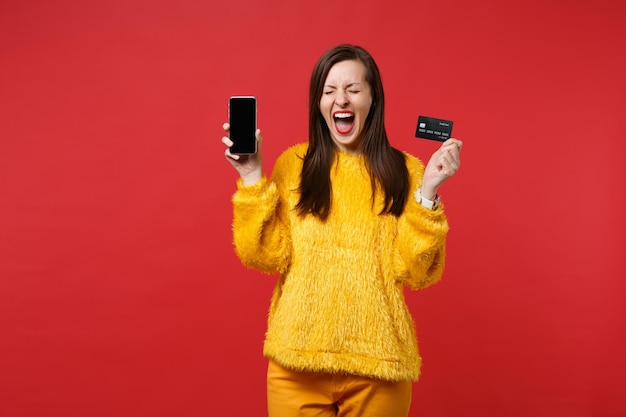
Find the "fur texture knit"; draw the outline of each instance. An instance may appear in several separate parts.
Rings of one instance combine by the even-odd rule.
[[[332,204],[329,217],[323,222],[311,215],[299,216],[294,208],[299,198],[298,190],[303,157],[307,148],[306,143],[289,148],[277,159],[271,178],[264,178],[254,186],[243,186],[240,181],[233,197],[234,216],[233,225],[235,249],[243,265],[279,276],[270,307],[264,354],[283,366],[296,370],[352,374],[392,381],[417,381],[421,366],[413,320],[404,299],[403,285],[416,289],[428,286],[439,280],[443,272],[448,225],[442,206],[436,210],[425,209],[411,195],[401,216],[380,215],[383,197],[378,193],[372,203],[371,183],[362,157],[338,152],[331,172]],[[406,154],[412,194],[420,185],[424,170],[423,164],[415,157]]]

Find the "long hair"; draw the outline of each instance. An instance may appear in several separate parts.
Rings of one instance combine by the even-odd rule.
[[[409,192],[409,177],[404,154],[390,145],[384,125],[384,94],[381,77],[377,65],[369,53],[359,46],[341,44],[325,52],[315,65],[310,81],[309,98],[309,148],[304,158],[299,190],[301,195],[296,209],[300,215],[312,214],[323,220],[328,217],[331,207],[332,184],[330,178],[331,167],[337,148],[332,139],[329,128],[320,111],[320,102],[325,81],[330,70],[336,63],[348,60],[355,60],[363,63],[366,69],[366,79],[372,94],[372,104],[364,126],[360,146],[371,181],[373,203],[378,186],[384,195],[384,205],[380,214],[391,214],[398,217],[403,212]]]

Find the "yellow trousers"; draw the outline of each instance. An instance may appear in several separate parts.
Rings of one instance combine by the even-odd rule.
[[[391,382],[350,375],[306,372],[300,372],[287,369],[270,360],[268,368],[267,383],[268,413],[270,417],[406,417],[409,411],[412,393],[412,382]]]

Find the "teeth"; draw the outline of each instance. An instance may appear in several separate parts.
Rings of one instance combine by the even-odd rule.
[[[353,117],[353,114],[349,113],[337,113],[333,116],[336,118],[348,118]]]

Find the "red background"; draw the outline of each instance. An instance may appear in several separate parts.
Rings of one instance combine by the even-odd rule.
[[[237,174],[223,158],[221,123],[226,120],[228,96],[253,93],[259,100],[259,126],[263,129],[266,172],[282,149],[306,139],[308,77],[321,52],[340,42],[359,43],[371,52],[380,66],[387,95],[387,126],[393,145],[427,159],[438,144],[413,138],[418,113],[455,120],[454,135],[464,140],[463,165],[458,175],[441,189],[451,224],[448,265],[443,282],[425,291],[406,293],[416,320],[424,362],[423,377],[415,386],[411,416],[626,416],[626,315],[624,191],[626,6],[620,1],[377,1],[344,2],[236,1],[25,1],[0,3],[0,416],[248,416],[265,414],[265,360],[261,353],[267,307],[276,278],[242,268],[231,246],[231,203]]]

